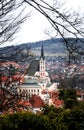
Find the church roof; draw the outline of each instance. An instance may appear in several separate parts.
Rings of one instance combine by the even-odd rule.
[[[20,88],[40,88],[40,85],[36,83],[24,83],[20,85]]]
[[[30,76],[34,76],[35,72],[38,71],[39,71],[39,62],[42,58],[44,61],[44,55],[43,44],[41,48],[41,52],[40,59],[38,60],[32,60],[29,67],[28,68],[26,72],[26,74],[28,74]]]
[[[37,83],[37,79],[31,77],[31,78],[28,76],[24,76],[24,83]]]
[[[30,76],[34,76],[35,72],[38,71],[39,71],[39,60],[32,60],[29,67],[28,68],[26,74],[28,74]]]
[[[43,61],[45,57],[44,58],[44,54],[43,45],[42,45],[41,49],[41,53],[40,60],[42,57]]]

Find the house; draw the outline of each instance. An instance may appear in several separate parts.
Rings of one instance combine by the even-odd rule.
[[[84,91],[82,90],[78,90],[80,89],[76,90],[77,98],[79,101],[82,100],[84,100]]]

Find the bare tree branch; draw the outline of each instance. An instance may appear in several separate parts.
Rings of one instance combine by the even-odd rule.
[[[11,40],[12,39],[13,41],[13,37],[16,32],[20,29],[20,25],[26,20],[26,18],[30,17],[30,13],[29,12],[25,14],[24,15],[25,8],[24,4],[22,0],[18,2],[19,1],[14,0],[4,1],[6,0],[1,0],[0,3],[0,45],[7,41]]]
[[[69,52],[71,51],[70,48],[72,49],[74,47],[71,47],[68,49],[69,45],[69,44],[66,39],[68,37],[73,37],[77,39],[77,40],[81,40],[80,37],[82,37],[83,39],[84,35],[84,19],[83,15],[80,14],[80,13],[69,10],[70,11],[66,11],[66,8],[63,8],[64,4],[63,3],[61,7],[61,3],[60,5],[57,0],[55,0],[56,2],[56,4],[52,5],[48,4],[48,2],[46,2],[43,0],[38,0],[40,1],[34,0],[24,0],[24,2],[31,6],[39,12],[44,16],[46,17],[49,22],[51,26],[52,29],[53,27],[53,30],[52,32],[53,34],[53,31],[54,31],[56,35],[54,35],[54,37],[59,36],[57,37],[61,36],[65,45],[67,48]],[[82,40],[81,43],[84,43]],[[52,36],[52,35],[51,33],[51,38]]]

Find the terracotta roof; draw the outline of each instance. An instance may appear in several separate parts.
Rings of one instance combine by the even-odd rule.
[[[12,78],[12,82],[17,81],[23,82],[23,77],[18,75],[14,75],[14,76],[9,77]],[[10,79],[6,76],[1,76],[1,82],[4,82],[8,80],[6,79]]]
[[[57,99],[52,99],[52,101],[56,108],[58,108],[64,105],[63,101],[58,99],[56,100]]]
[[[44,105],[44,104],[42,100],[39,96],[35,95],[31,95],[33,96],[30,98],[30,102],[34,108],[37,108],[45,106]]]
[[[8,66],[12,64],[14,66],[18,68],[20,68],[20,66],[15,62],[0,62],[0,66],[4,66],[2,67],[7,66]]]
[[[47,91],[43,90],[42,92],[41,90],[41,94],[47,94]]]
[[[52,98],[57,99],[58,98],[59,92],[58,91],[56,92],[48,92],[51,98],[54,99]]]
[[[32,104],[28,101],[22,100],[18,102],[19,105],[27,107],[25,106],[31,106],[32,108]]]
[[[80,90],[78,90],[76,91],[77,95],[79,95],[83,94],[84,96],[84,92]]]

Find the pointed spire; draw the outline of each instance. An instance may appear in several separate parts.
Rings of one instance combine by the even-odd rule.
[[[44,55],[43,44],[42,45],[41,49],[41,53],[40,60],[42,58],[44,61]]]

